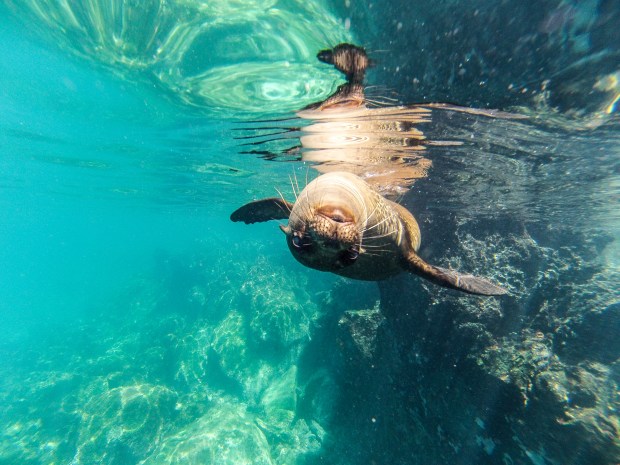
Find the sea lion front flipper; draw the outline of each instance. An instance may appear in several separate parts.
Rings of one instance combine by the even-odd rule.
[[[502,295],[507,293],[507,290],[484,279],[468,274],[462,274],[453,270],[443,268],[428,264],[415,253],[409,253],[406,258],[409,271],[441,286],[459,290],[470,294],[487,295]]]
[[[234,222],[238,222],[242,221],[246,224],[250,224],[258,222],[263,222],[271,220],[277,220],[288,219],[293,204],[280,198],[268,198],[251,202],[244,205],[233,212],[229,218]]]

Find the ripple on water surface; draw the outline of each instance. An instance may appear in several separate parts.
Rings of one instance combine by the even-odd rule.
[[[196,107],[248,113],[294,110],[326,97],[334,90],[334,76],[331,67],[318,64],[314,58],[316,51],[353,38],[342,21],[335,17],[321,0],[303,2],[292,0],[277,3],[272,0],[245,2],[182,0],[173,1],[153,0],[132,4],[126,2],[97,0],[75,3],[32,0],[21,2],[9,0],[7,5],[44,36],[58,43],[72,53],[109,67],[127,77],[153,79],[179,100]]]

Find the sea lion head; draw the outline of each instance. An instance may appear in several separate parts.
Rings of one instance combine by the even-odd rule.
[[[349,83],[361,83],[364,79],[365,73],[370,64],[370,62],[364,48],[343,42],[332,49],[320,50],[316,57],[322,62],[334,65],[335,68],[345,74],[346,78]]]
[[[335,68],[345,74],[347,82],[339,86],[335,93],[323,101],[306,106],[303,110],[333,110],[354,109],[364,107],[366,101],[363,84],[366,70],[371,62],[363,48],[351,44],[343,43],[331,49],[322,50],[318,53],[317,57],[320,61],[334,65]]]
[[[355,183],[350,182],[349,176],[333,173],[329,173],[318,178],[307,186],[300,194],[290,213],[288,226],[280,226],[286,235],[287,243],[292,254],[303,265],[322,271],[336,272],[354,264],[363,252],[361,245],[363,233],[362,221],[364,214],[363,201]]]

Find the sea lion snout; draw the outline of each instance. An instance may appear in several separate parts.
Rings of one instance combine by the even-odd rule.
[[[351,265],[355,262],[361,253],[359,232],[355,224],[353,213],[344,206],[328,205],[307,211],[305,216],[290,215],[289,225],[279,227],[287,235],[287,243],[291,252],[296,260],[309,267],[325,271],[335,272]]]
[[[347,216],[344,212],[336,210],[329,215],[322,214],[317,212],[315,217],[308,225],[308,233],[312,236],[314,240],[323,244],[333,249],[345,249],[358,242],[358,236],[357,229],[351,217]]]

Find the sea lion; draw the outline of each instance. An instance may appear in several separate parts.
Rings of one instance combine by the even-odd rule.
[[[488,295],[505,295],[506,290],[484,279],[428,264],[417,255],[421,240],[420,229],[413,215],[402,206],[381,196],[377,191],[358,176],[347,172],[331,172],[320,176],[308,184],[298,196],[294,204],[280,198],[269,198],[248,203],[231,214],[231,221],[249,223],[288,219],[288,226],[279,226],[285,234],[288,246],[294,257],[302,264],[314,269],[330,272],[353,279],[374,281],[383,280],[404,271],[414,273],[439,285],[473,294]]]

